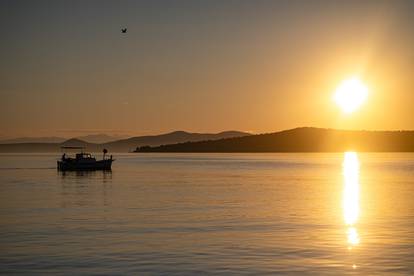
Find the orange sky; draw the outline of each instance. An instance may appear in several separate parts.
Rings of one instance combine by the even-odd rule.
[[[134,135],[183,130],[198,132],[218,132],[224,130],[238,130],[262,133],[303,126],[363,129],[414,129],[414,66],[413,3],[409,1],[208,1],[150,1],[146,2],[126,1],[122,6],[115,1],[43,1],[29,2],[25,5],[14,1],[3,1],[0,5],[0,26],[3,39],[0,45],[0,137],[27,136],[71,136],[95,133]],[[345,116],[332,101],[332,93],[342,80],[356,74],[369,88],[368,101],[355,113]],[[128,27],[128,34],[121,34],[120,27]]]

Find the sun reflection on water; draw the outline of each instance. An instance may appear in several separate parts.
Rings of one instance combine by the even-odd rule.
[[[360,208],[359,203],[359,169],[360,165],[357,153],[355,152],[345,152],[344,156],[343,167],[344,186],[343,195],[343,212],[345,224],[347,225],[347,235],[348,249],[352,249],[352,248],[360,243],[359,235],[357,229],[355,225],[358,220]]]

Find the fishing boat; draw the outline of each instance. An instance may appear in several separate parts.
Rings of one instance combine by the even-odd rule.
[[[103,151],[103,156],[102,160],[96,160],[96,158],[89,153],[84,152],[84,147],[60,147],[64,152],[60,160],[57,161],[57,169],[60,171],[71,171],[94,170],[111,170],[111,165],[114,160],[111,154],[108,158],[107,153],[108,152],[105,148]],[[76,153],[75,157],[69,157],[65,151],[69,149],[75,149],[80,150],[80,153]]]

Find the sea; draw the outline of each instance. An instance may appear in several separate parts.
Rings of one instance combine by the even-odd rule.
[[[75,172],[60,172],[55,169],[59,154],[0,154],[0,274],[59,275],[414,275],[414,153],[371,153],[343,152],[339,153],[144,153],[114,154],[115,161],[111,171]]]

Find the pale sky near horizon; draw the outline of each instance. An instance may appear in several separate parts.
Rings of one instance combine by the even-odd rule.
[[[304,126],[335,128],[391,130],[414,128],[414,1],[116,1],[0,1],[0,137],[31,136],[73,136],[97,133],[129,135],[154,134],[176,130],[199,132],[219,132],[225,130],[236,130],[263,133]],[[341,81],[356,75],[369,87],[368,100],[357,112],[345,116],[332,101],[332,93]],[[129,28],[125,35],[120,32],[123,27]]]

